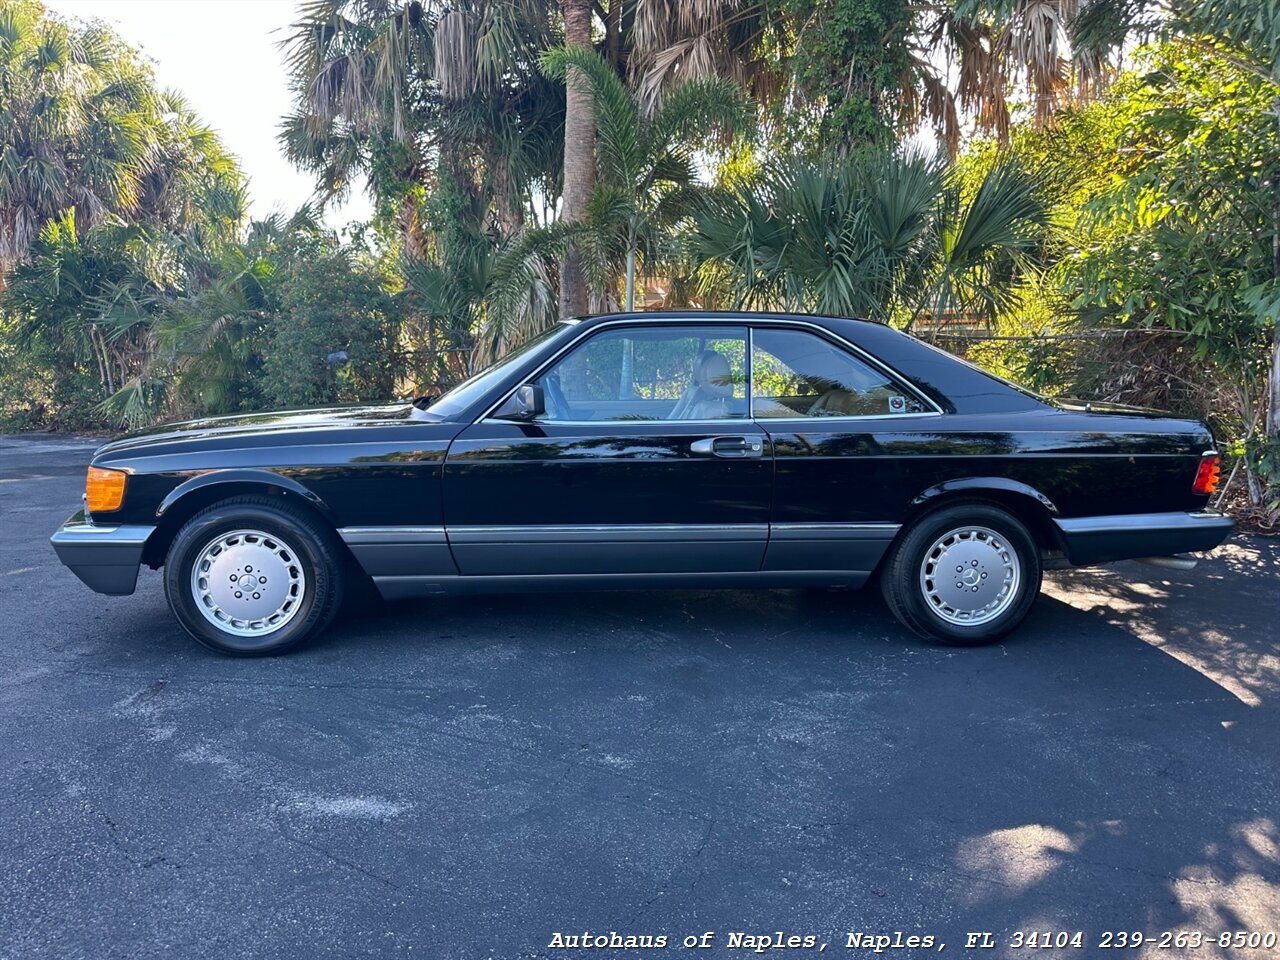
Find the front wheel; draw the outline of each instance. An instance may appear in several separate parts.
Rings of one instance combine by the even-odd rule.
[[[887,605],[902,623],[922,636],[948,645],[975,646],[993,642],[1010,632],[1026,618],[1038,594],[1041,581],[1040,555],[1032,536],[1018,519],[998,508],[976,503],[943,508],[920,518],[891,549],[880,578]]]
[[[169,549],[166,562],[165,589],[170,608],[187,632],[202,644],[226,655],[248,656],[278,654],[322,632],[333,617],[342,600],[342,559],[333,533],[304,509],[266,497],[242,497],[216,504],[196,514],[182,527]]]

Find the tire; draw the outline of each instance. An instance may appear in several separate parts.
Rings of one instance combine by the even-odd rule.
[[[248,496],[221,501],[197,513],[182,527],[169,548],[165,566],[165,592],[171,610],[186,631],[202,645],[229,656],[259,656],[279,654],[317,636],[328,626],[343,600],[343,557],[334,532],[303,508],[276,498]]]
[[[1016,628],[1028,615],[1039,593],[1042,574],[1039,549],[1024,524],[1006,511],[986,504],[972,503],[941,508],[916,520],[891,548],[881,574],[881,589],[891,611],[907,628],[928,639],[952,646],[978,646],[994,642]]]

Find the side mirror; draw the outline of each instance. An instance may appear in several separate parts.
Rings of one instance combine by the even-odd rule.
[[[545,414],[545,395],[542,387],[535,384],[524,384],[519,387],[492,416],[496,419],[525,422],[532,421]]]

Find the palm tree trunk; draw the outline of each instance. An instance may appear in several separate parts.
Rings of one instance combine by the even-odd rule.
[[[402,200],[398,218],[403,238],[405,252],[413,261],[422,262],[426,260],[428,252],[428,240],[419,213],[416,197],[411,192]]]
[[[634,310],[634,299],[636,264],[636,246],[634,238],[629,238],[627,251],[626,272],[625,305],[626,311],[630,312]]]
[[[580,222],[586,218],[587,208],[595,183],[594,119],[590,95],[583,84],[574,81],[576,68],[570,67],[567,80],[562,204],[561,217],[566,222]],[[587,286],[579,251],[575,245],[569,248],[562,265],[559,296],[561,315],[566,317],[586,313],[588,308]],[[566,45],[591,47],[592,7],[591,0],[562,0]]]
[[[609,3],[605,19],[606,32],[605,43],[606,59],[615,70],[619,69],[621,65],[621,23],[622,9],[624,0],[613,0]]]
[[[91,323],[88,329],[89,342],[92,354],[99,370],[100,383],[109,395],[115,392],[109,387],[109,375],[104,360],[104,353],[100,350],[95,333],[95,326]]]
[[[109,396],[115,393],[112,361],[104,336],[96,323],[91,323],[88,327],[89,342],[99,369],[100,382]]]
[[[524,224],[524,211],[522,199],[512,194],[509,158],[501,158],[496,163],[496,201],[499,221],[504,237],[512,237],[519,233]]]

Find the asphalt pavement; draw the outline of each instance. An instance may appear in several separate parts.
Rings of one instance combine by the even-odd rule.
[[[0,437],[0,960],[147,958],[467,958],[819,956],[1105,957],[1108,931],[1172,937],[1123,951],[1124,957],[1280,957],[1280,923],[1280,540],[1238,536],[1187,574],[1133,564],[1049,574],[1044,595],[1020,633],[1001,645],[971,651],[928,646],[892,621],[875,591],[651,592],[443,599],[392,605],[343,618],[323,641],[279,659],[226,660],[190,642],[167,612],[158,574],[144,570],[134,597],[100,598],[59,565],[46,538],[76,507],[93,441]],[[1083,946],[1051,950],[1017,948],[1017,934],[1080,934]],[[631,936],[667,937],[667,946],[628,950],[609,947]],[[1257,932],[1258,947],[1220,947],[1218,936]],[[877,954],[852,934],[901,937]],[[994,948],[965,950],[966,935],[986,933]],[[605,946],[559,947],[587,933]],[[705,950],[681,945],[711,932]],[[813,947],[776,946],[811,935]]]

